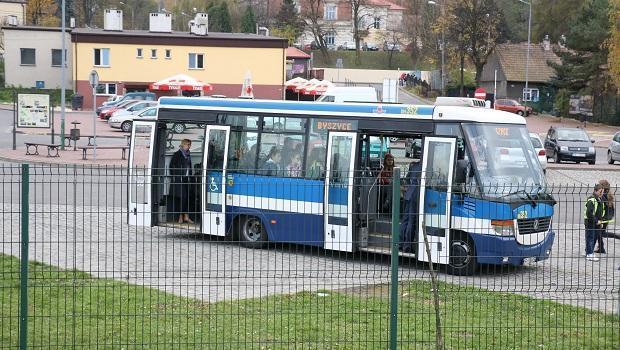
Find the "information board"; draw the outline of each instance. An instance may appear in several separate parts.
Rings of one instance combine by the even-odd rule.
[[[18,94],[17,109],[17,127],[48,128],[50,127],[50,112],[49,95],[37,94]]]

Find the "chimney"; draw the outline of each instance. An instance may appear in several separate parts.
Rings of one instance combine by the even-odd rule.
[[[149,20],[149,32],[156,32],[171,33],[172,31],[171,20],[172,18],[170,13],[150,13]]]
[[[70,28],[75,28],[76,25],[76,21],[74,17],[71,17],[70,20]]]
[[[195,16],[194,20],[193,20],[189,22],[189,26],[190,34],[200,35],[204,36],[208,34],[208,14],[206,13],[197,13]]]
[[[266,27],[260,26],[262,27],[258,27],[257,34],[263,36],[269,36],[270,32],[268,28]]]
[[[545,37],[543,41],[543,45],[544,51],[550,51],[551,49],[551,47],[549,35],[545,35]]]
[[[565,48],[566,44],[566,40],[567,40],[566,36],[563,34],[562,34],[559,41],[558,40],[558,44],[561,48]]]
[[[123,31],[123,14],[122,10],[112,9],[106,9],[104,15],[104,30],[109,31]]]
[[[7,19],[6,21],[9,26],[17,26],[18,24],[18,20],[17,16],[13,15],[9,15],[8,17],[7,15]]]

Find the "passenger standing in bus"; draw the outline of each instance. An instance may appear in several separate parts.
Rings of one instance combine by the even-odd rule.
[[[307,172],[306,177],[313,179],[319,179],[324,176],[325,168],[325,148],[320,146],[312,149],[308,156],[308,161]]]
[[[392,188],[391,188],[394,166],[394,158],[392,154],[386,153],[384,157],[383,168],[379,174],[380,196],[381,204],[380,202],[381,213],[387,213],[391,212],[391,200]]]
[[[190,152],[191,140],[187,139],[183,139],[181,143],[178,151],[174,153],[170,163],[170,173],[172,176],[172,180],[170,192],[175,199],[175,209],[174,211],[179,213],[178,223],[180,224],[185,222],[189,223],[193,223],[188,214],[189,208],[189,203],[190,177],[192,169],[192,164]]]
[[[277,176],[281,169],[280,165],[281,157],[281,151],[275,146],[273,146],[270,151],[268,157],[267,161],[263,165],[261,174],[268,176]]]

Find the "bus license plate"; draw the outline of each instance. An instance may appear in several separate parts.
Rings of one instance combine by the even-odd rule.
[[[528,258],[524,258],[523,265],[530,266],[535,264],[536,262],[536,258],[534,257],[526,257]]]
[[[573,156],[576,157],[585,157],[585,154],[583,153],[573,153]]]

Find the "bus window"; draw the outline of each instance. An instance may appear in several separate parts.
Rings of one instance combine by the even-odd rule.
[[[304,131],[305,119],[301,118],[277,117],[265,117],[263,123],[263,131],[260,136],[260,144],[258,148],[259,154],[258,168],[266,171],[260,171],[261,174],[282,176],[289,177],[299,177],[303,169],[303,156],[305,149],[305,136]]]
[[[258,133],[245,131],[231,131],[228,153],[228,170],[232,172],[253,173],[256,167],[256,159],[258,147],[257,143]]]
[[[312,127],[310,131],[306,159],[306,166],[305,170],[306,178],[313,179],[319,179],[325,176],[326,149],[327,145],[327,130],[316,130],[314,127],[314,121],[311,123]]]

